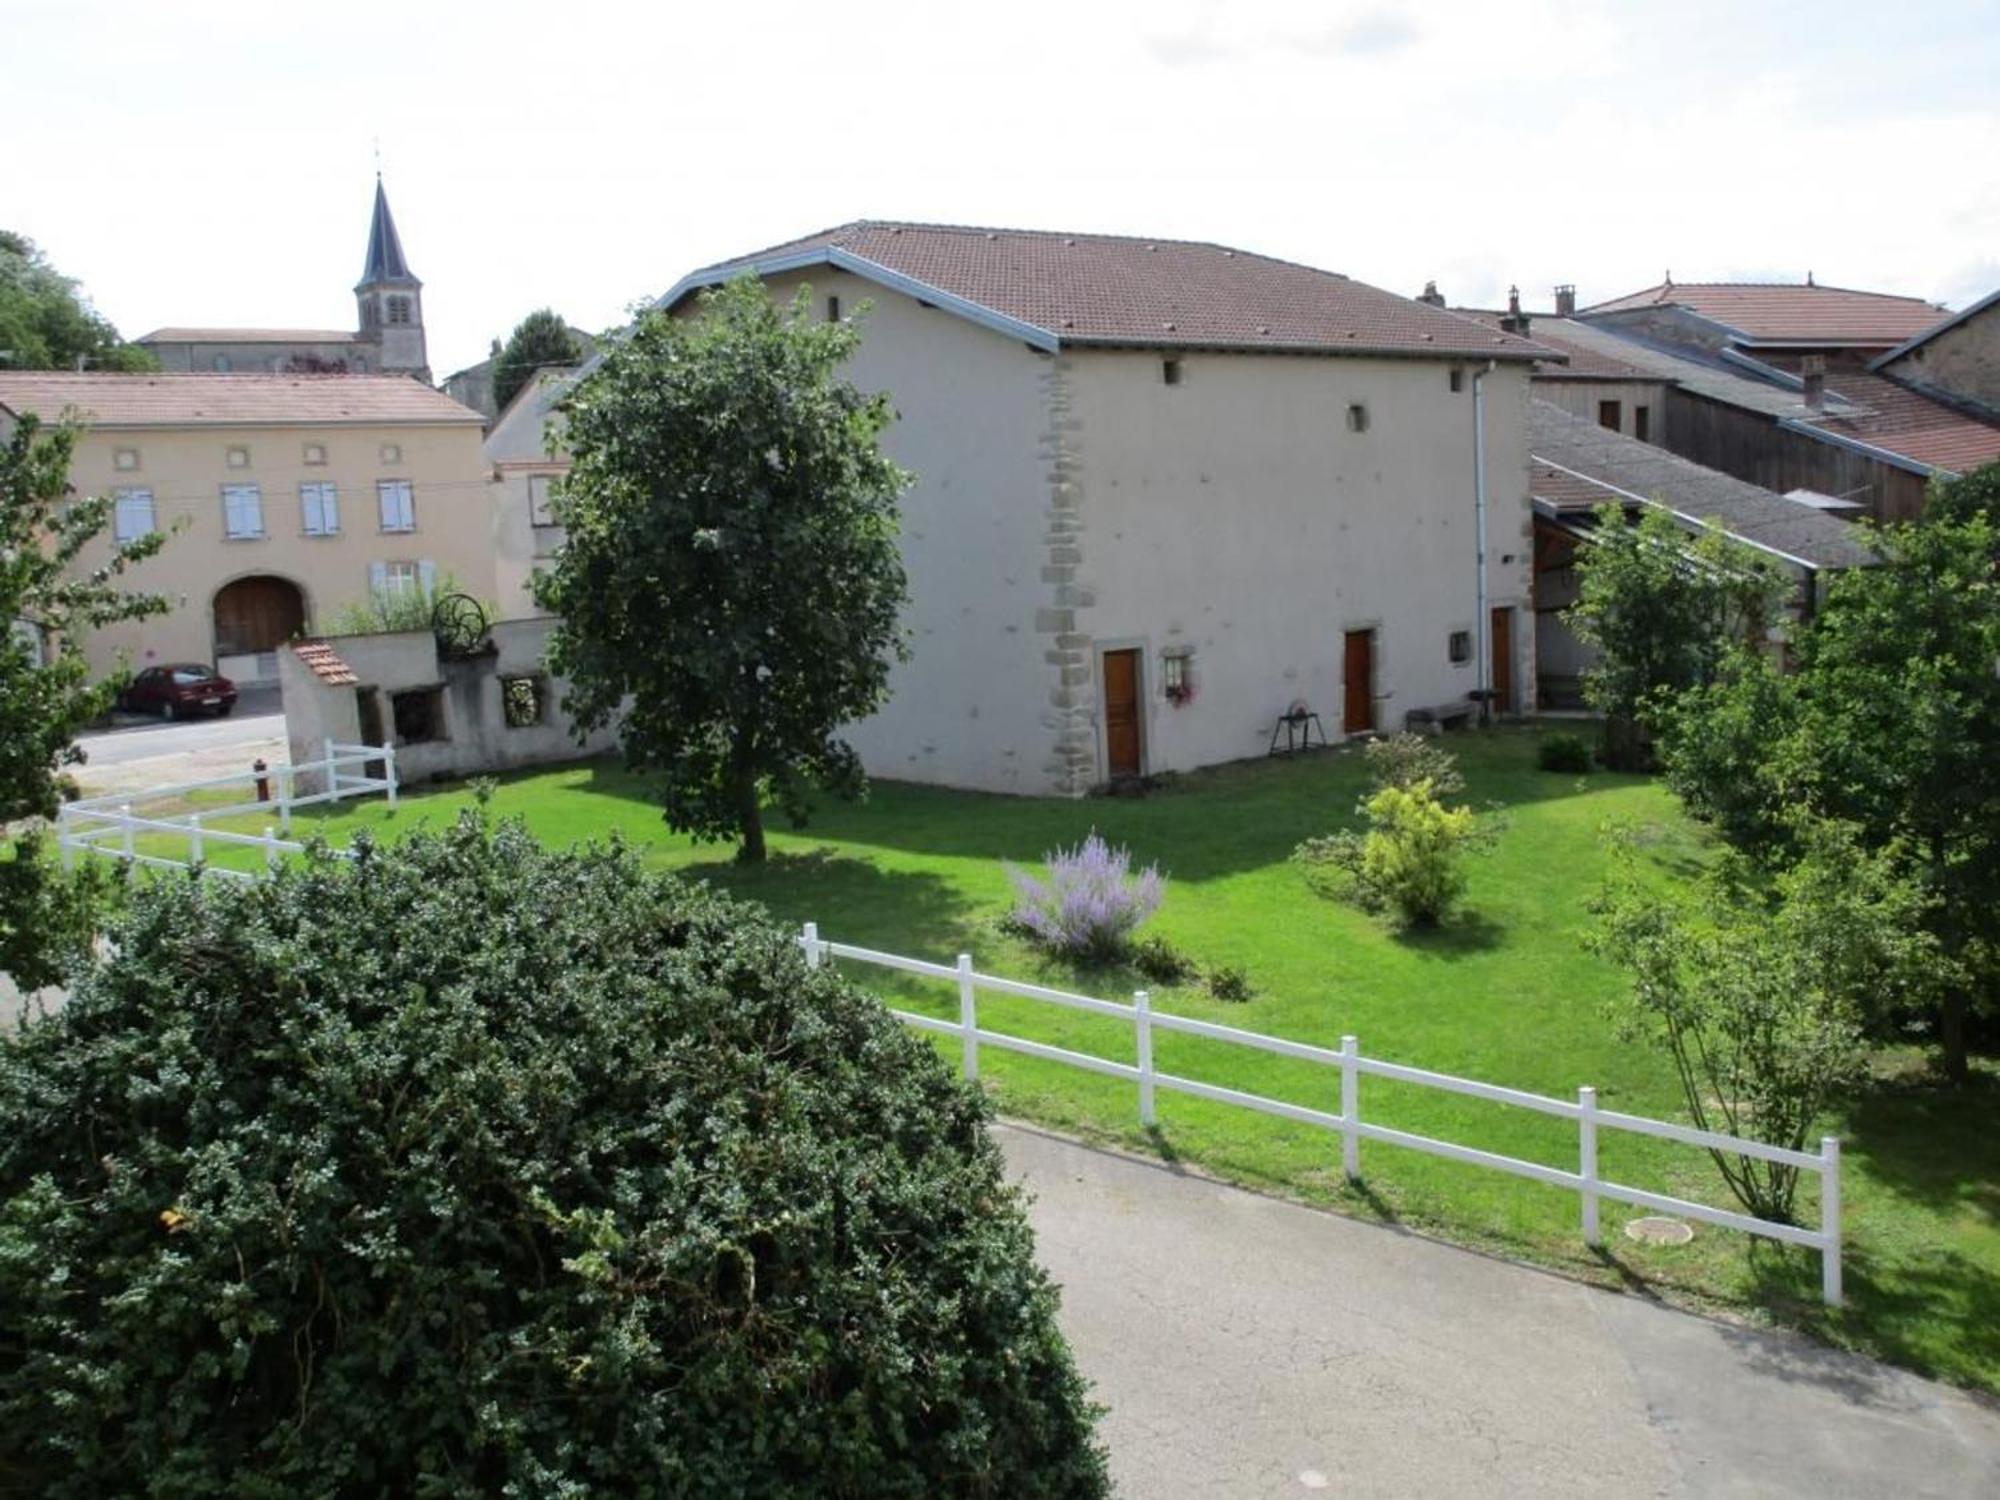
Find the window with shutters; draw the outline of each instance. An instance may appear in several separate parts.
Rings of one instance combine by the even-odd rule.
[[[378,496],[381,530],[386,533],[402,533],[415,531],[413,491],[410,481],[389,480],[378,482]]]
[[[539,527],[550,527],[558,524],[550,505],[551,489],[555,476],[547,475],[530,475],[528,481],[530,518],[532,526]]]
[[[148,488],[119,489],[115,495],[114,538],[120,544],[136,541],[156,530],[154,496]]]
[[[386,322],[391,325],[408,325],[412,320],[412,301],[408,296],[392,295],[387,299]]]
[[[415,593],[421,586],[421,577],[418,562],[405,560],[374,564],[372,585],[377,593],[392,597]]]
[[[339,529],[337,485],[327,482],[301,483],[300,490],[303,533],[310,537],[329,537],[338,535]]]
[[[260,488],[254,484],[223,486],[224,533],[227,539],[255,539],[264,536]]]

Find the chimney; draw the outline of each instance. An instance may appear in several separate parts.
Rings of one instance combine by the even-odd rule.
[[[1554,302],[1556,315],[1560,317],[1572,317],[1576,310],[1576,290],[1574,284],[1562,284],[1554,287]]]
[[[1427,280],[1423,291],[1416,300],[1429,305],[1442,308],[1446,305],[1445,299],[1439,290],[1435,280]]]
[[[1824,398],[1825,358],[1822,354],[1805,355],[1801,363],[1804,403],[1809,409],[1817,411],[1822,407]]]
[[[1521,313],[1519,291],[1518,286],[1510,286],[1508,300],[1508,313],[1511,318],[1518,319]]]

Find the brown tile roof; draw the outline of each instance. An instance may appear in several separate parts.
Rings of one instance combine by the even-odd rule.
[[[1802,423],[1861,441],[1931,466],[1960,473],[2000,460],[2000,425],[1991,424],[1879,375],[1844,372],[1827,376],[1827,389],[1852,403],[1855,410],[1821,418],[1805,417]]]
[[[324,641],[301,641],[293,644],[291,648],[300,661],[310,668],[319,679],[331,686],[357,685],[359,679],[348,664]]]
[[[1806,284],[1667,283],[1584,309],[1584,316],[1658,306],[1679,306],[1742,333],[1750,342],[1814,342],[1895,345],[1935,325],[1943,314],[1941,308],[1920,298]]]
[[[1568,356],[1566,362],[1539,361],[1533,372],[1537,378],[1658,381],[1664,377],[1594,347],[1587,346],[1568,334],[1578,325],[1552,314],[1531,315],[1527,336],[1534,342]],[[1480,309],[1454,309],[1462,315],[1472,317],[1497,328],[1506,314],[1498,310]]]
[[[140,345],[187,343],[267,343],[290,344],[299,343],[322,344],[360,342],[361,336],[355,332],[343,330],[214,328],[200,327],[168,327],[155,330],[134,341]]]
[[[663,301],[671,306],[699,287],[754,268],[764,274],[827,262],[923,294],[925,288],[968,305],[959,312],[995,314],[1046,347],[1093,345],[1527,359],[1549,353],[1534,344],[1459,316],[1329,272],[1209,243],[1086,234],[863,221],[834,228],[705,268],[686,277]]]
[[[88,426],[143,427],[369,424],[481,424],[481,415],[412,378],[400,375],[144,374],[0,371],[0,407],[16,413],[33,413],[51,421],[69,413]]]

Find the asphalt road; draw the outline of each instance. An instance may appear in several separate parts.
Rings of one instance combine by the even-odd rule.
[[[217,777],[248,769],[258,757],[271,764],[288,759],[284,717],[276,692],[246,692],[231,717],[194,719],[171,723],[121,714],[112,728],[78,736],[87,759],[71,772],[87,795]]]
[[[1109,1409],[1103,1428],[1120,1494],[1135,1500],[1331,1495],[1375,1497],[1806,1497],[1823,1500],[2000,1495],[2000,1413],[1992,1402],[1799,1340],[1717,1323],[1377,1225],[1340,1218],[1015,1126],[995,1128],[1012,1170],[1032,1189],[1039,1256],[1065,1290],[1062,1320],[1082,1368]]]

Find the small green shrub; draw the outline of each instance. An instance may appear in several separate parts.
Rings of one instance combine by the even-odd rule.
[[[1174,985],[1184,983],[1195,976],[1197,969],[1195,962],[1164,937],[1154,933],[1131,945],[1130,960],[1134,968],[1147,979],[1155,984]]]
[[[1592,754],[1589,744],[1581,736],[1569,733],[1557,733],[1544,736],[1537,745],[1537,766],[1544,771],[1572,774],[1588,773],[1592,768]]]
[[[1228,1002],[1247,1002],[1253,998],[1254,993],[1247,974],[1240,969],[1230,966],[1216,966],[1208,971],[1205,977],[1205,986],[1209,994],[1216,1000]]]
[[[1055,1323],[1056,1292],[1034,1263],[1028,1220],[985,1128],[988,1107],[875,1000],[804,956],[760,911],[650,872],[620,848],[548,853],[515,824],[493,830],[473,811],[453,829],[382,848],[358,838],[352,863],[322,853],[258,885],[164,879],[137,890],[106,961],[78,977],[66,1006],[0,1042],[0,1488],[40,1496],[969,1496],[1095,1497],[1107,1493],[1087,1400]]]
[[[1429,783],[1420,781],[1410,788],[1384,787],[1364,803],[1371,826],[1362,843],[1359,881],[1407,926],[1435,927],[1462,895],[1466,880],[1459,857],[1461,848],[1476,836],[1476,817],[1470,808],[1446,808],[1433,794]]]
[[[1406,731],[1371,741],[1365,747],[1364,754],[1373,785],[1378,789],[1393,787],[1406,790],[1422,782],[1428,783],[1434,796],[1441,798],[1456,796],[1464,790],[1464,781],[1454,754],[1429,737]]]

